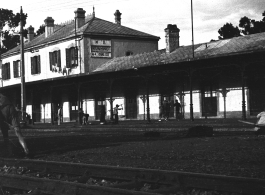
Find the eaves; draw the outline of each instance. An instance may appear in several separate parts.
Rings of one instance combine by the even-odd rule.
[[[54,45],[59,43],[67,41],[76,38],[74,37],[78,38],[82,36],[82,33],[78,33],[77,36],[73,35],[63,38],[55,40],[44,42],[43,43],[34,45],[29,47],[25,47],[24,50],[25,52],[29,52],[34,49],[40,49],[44,48],[48,46]],[[16,55],[20,53],[20,49],[18,49],[18,50],[11,53],[6,54],[2,54],[2,59],[5,58],[15,55]],[[19,48],[20,46],[21,45],[17,46]]]

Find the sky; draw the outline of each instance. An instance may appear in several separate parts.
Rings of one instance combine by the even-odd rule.
[[[36,32],[48,16],[53,18],[56,25],[69,20],[73,20],[75,16],[74,11],[78,8],[82,8],[90,15],[93,11],[93,5],[95,8],[95,13],[96,17],[112,22],[114,22],[114,14],[117,9],[122,13],[121,20],[121,25],[128,27],[150,34],[160,37],[159,44],[159,49],[165,49],[165,34],[164,30],[168,24],[176,24],[180,31],[180,45],[192,45],[191,0],[55,0],[2,0],[0,6],[2,8],[11,10],[15,13],[19,12],[22,5],[23,12],[28,14],[27,23],[25,27],[33,26]],[[239,26],[239,19],[245,16],[258,21],[262,19],[262,14],[265,10],[265,0],[193,0],[193,22],[194,44],[208,42],[212,39],[218,40],[218,31],[226,22],[231,23],[235,26]]]

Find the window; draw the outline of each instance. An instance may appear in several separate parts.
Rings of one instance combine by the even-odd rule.
[[[54,72],[61,72],[61,57],[60,50],[56,50],[58,51],[50,52],[49,51],[50,66],[50,70]]]
[[[76,47],[72,47],[68,49],[67,47],[66,52],[66,67],[69,68],[70,68],[78,66],[78,49]]]
[[[2,65],[2,78],[3,80],[7,80],[10,79],[10,63],[6,63]]]
[[[14,78],[17,78],[21,76],[21,69],[20,60],[16,60],[18,61],[13,61],[13,68],[14,74]]]
[[[31,74],[40,74],[41,72],[40,60],[40,56],[33,56],[35,57],[31,57]]]

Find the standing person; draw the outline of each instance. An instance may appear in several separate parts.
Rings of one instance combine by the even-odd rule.
[[[176,113],[176,120],[179,120],[180,113],[181,105],[176,98],[176,102],[174,104],[175,109]]]
[[[82,125],[82,121],[84,113],[82,109],[83,108],[79,108],[78,114],[79,120],[79,124]]]
[[[114,119],[114,124],[118,124],[118,110],[122,110],[121,107],[120,109],[118,104],[116,104],[116,105],[114,108],[113,114],[114,116],[115,121]]]
[[[62,106],[59,106],[58,113],[58,125],[60,125],[62,121]]]
[[[4,141],[4,144],[6,148],[6,152],[8,152],[10,156],[11,154],[12,156],[12,152],[10,147],[8,135],[8,131],[10,128],[14,129],[15,133],[19,140],[19,142],[23,148],[26,155],[29,155],[29,151],[25,141],[21,132],[21,131],[18,119],[18,113],[15,108],[13,104],[9,101],[7,97],[1,94],[0,95],[0,126]]]
[[[85,113],[87,114],[83,114],[83,124],[87,125],[88,121],[89,114]]]

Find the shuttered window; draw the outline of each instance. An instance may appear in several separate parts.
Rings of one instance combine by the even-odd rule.
[[[13,61],[13,66],[14,78],[17,78],[21,76],[21,69],[20,60],[16,60],[18,61]]]
[[[40,74],[41,72],[41,71],[40,56],[33,56],[35,57],[31,57],[31,74]]]
[[[58,51],[50,52],[49,52],[50,68],[51,71],[54,71],[54,68],[57,67],[61,68],[61,54],[60,50],[56,50]]]
[[[10,63],[6,63],[2,65],[2,78],[3,80],[7,80],[10,79]]]
[[[69,68],[70,68],[78,66],[78,49],[76,47],[72,47],[68,49],[67,47],[66,52],[66,67]]]

